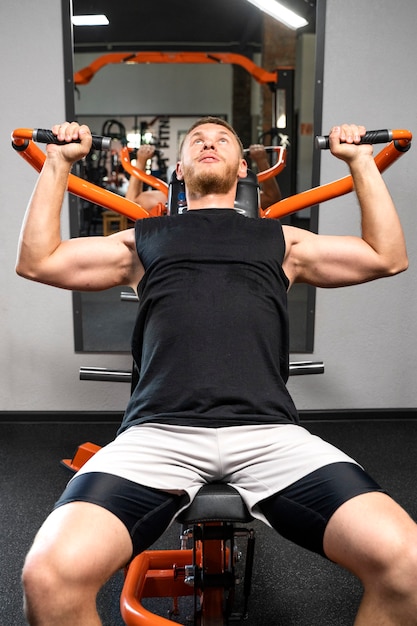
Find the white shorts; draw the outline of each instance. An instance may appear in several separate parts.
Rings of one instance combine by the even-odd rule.
[[[239,493],[253,516],[268,523],[256,504],[281,490],[314,471],[332,463],[345,462],[356,463],[352,458],[302,427],[294,424],[250,425],[219,428],[189,427],[160,424],[146,424],[131,427],[118,436],[115,440],[100,450],[80,469],[76,476],[89,472],[101,472],[127,479],[141,485],[172,493],[186,492],[191,501],[202,485],[208,482],[221,481],[232,484]]]

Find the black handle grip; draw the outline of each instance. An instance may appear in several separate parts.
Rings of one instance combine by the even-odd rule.
[[[360,144],[369,144],[386,143],[392,140],[392,131],[387,129],[382,130],[375,130],[367,131],[361,139]],[[329,149],[329,136],[316,136],[315,141],[315,147],[318,149]]]
[[[57,137],[53,134],[51,130],[41,129],[34,129],[32,137],[34,142],[45,143],[51,143],[59,145],[64,145],[69,142],[63,141],[58,141]],[[98,150],[108,150],[111,146],[111,138],[96,135],[92,135],[92,148]],[[75,140],[75,143],[79,143],[79,140]]]

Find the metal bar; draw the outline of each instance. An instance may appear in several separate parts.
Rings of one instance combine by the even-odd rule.
[[[191,52],[189,51],[179,52],[140,51],[142,52],[118,52],[108,53],[97,58],[89,65],[74,73],[74,84],[88,84],[99,70],[109,64],[122,64],[162,63],[166,64],[173,63],[220,64],[222,63],[239,65],[245,69],[258,83],[263,84],[276,85],[278,81],[278,77],[277,72],[270,72],[258,66],[246,56],[235,53],[219,53]]]
[[[289,371],[290,376],[297,375],[322,374],[324,373],[324,362],[304,361],[298,362],[290,362]]]
[[[129,370],[116,370],[107,368],[95,367],[80,367],[80,380],[87,381],[123,382],[131,383],[132,377],[132,372]],[[324,365],[322,362],[304,361],[290,363],[290,375],[299,375],[320,374],[324,373]]]
[[[132,291],[133,292],[128,292],[122,291],[120,295],[120,300],[122,301],[137,302],[140,300],[139,299],[136,293]]]
[[[132,372],[129,370],[113,370],[108,368],[92,367],[80,367],[80,380],[96,381],[117,382],[126,382],[130,383],[132,379]]]

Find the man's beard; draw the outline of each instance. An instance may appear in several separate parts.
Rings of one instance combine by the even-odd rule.
[[[211,171],[199,172],[195,172],[192,166],[184,167],[184,178],[188,193],[192,197],[199,197],[214,194],[227,194],[236,182],[237,178],[237,168],[230,165],[227,165],[225,170],[221,173]]]

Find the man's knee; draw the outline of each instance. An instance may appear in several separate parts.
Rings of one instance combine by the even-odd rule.
[[[124,525],[115,515],[100,506],[83,502],[74,502],[57,507],[46,520],[38,533],[25,561],[22,576],[27,614],[36,616],[50,614],[57,615],[56,623],[67,623],[61,618],[76,606],[89,607],[90,612],[95,610],[95,598],[102,585],[115,572],[126,564],[131,557],[132,551],[132,544],[129,534]],[[32,619],[33,623],[43,623],[38,617]]]
[[[375,570],[377,574],[374,578],[375,584],[381,588],[381,593],[401,597],[413,596],[417,605],[417,527],[413,537],[408,533],[400,534],[393,538],[380,551],[379,556],[376,556]]]
[[[417,594],[417,525],[400,506],[385,494],[375,492],[367,494],[363,494],[346,502],[331,518],[325,533],[325,546],[328,556],[357,575],[368,589],[372,588],[382,594],[402,595]]]
[[[24,596],[24,606],[26,615],[30,624],[32,619],[41,615],[42,611],[49,612],[52,599],[59,601],[63,587],[63,581],[59,579],[58,572],[53,563],[53,559],[49,558],[47,554],[37,551],[36,547],[33,547],[27,556],[22,571],[22,581]]]
[[[74,544],[73,553],[70,557],[71,549],[69,545],[62,546],[51,543],[46,546],[41,542],[39,546],[36,542],[27,555],[22,572],[22,581],[24,601],[24,610],[29,624],[57,623],[68,624],[74,616],[76,606],[78,611],[85,610],[91,612],[95,610],[95,603],[97,594],[103,583],[102,579],[89,563],[93,564],[94,559],[80,553]]]

